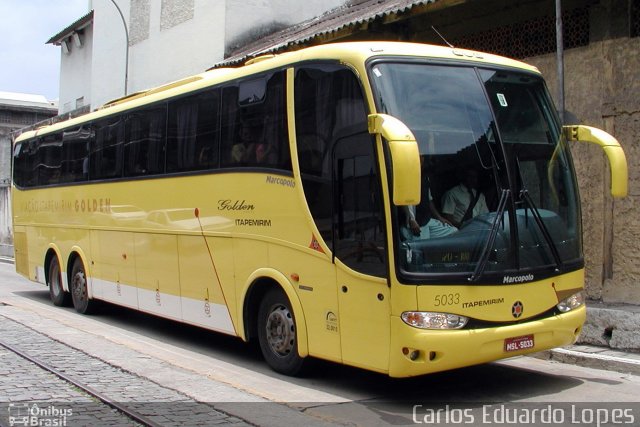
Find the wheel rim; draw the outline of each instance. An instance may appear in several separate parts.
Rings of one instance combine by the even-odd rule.
[[[284,356],[288,355],[294,349],[295,343],[295,326],[292,314],[285,305],[277,305],[271,312],[268,317],[266,325],[267,341],[273,352],[279,355]]]
[[[73,294],[74,300],[83,303],[87,300],[87,292],[86,281],[85,276],[83,271],[77,271],[73,277],[72,284]]]
[[[57,297],[62,293],[60,268],[57,262],[54,262],[51,267],[49,276],[50,278],[50,289],[54,297]]]

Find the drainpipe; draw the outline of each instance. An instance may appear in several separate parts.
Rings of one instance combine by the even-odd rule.
[[[116,0],[110,0],[111,2],[116,8],[121,18],[124,28],[126,40],[126,50],[125,67],[124,90],[125,97],[128,93],[128,73],[129,51],[129,36],[126,21],[123,14],[121,10],[115,1]]]

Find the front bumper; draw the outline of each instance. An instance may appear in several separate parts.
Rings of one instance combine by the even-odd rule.
[[[577,340],[586,317],[586,307],[582,306],[570,312],[520,324],[479,329],[449,331],[423,330],[408,326],[399,317],[391,316],[391,340],[389,366],[389,376],[394,377],[409,377],[484,363],[496,360],[540,351],[571,344]],[[535,343],[534,348],[512,352],[505,352],[505,339],[533,334]]]

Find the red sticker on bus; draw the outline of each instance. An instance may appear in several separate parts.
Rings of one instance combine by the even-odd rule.
[[[313,249],[319,252],[324,253],[324,251],[315,236],[315,235],[312,234],[312,238],[309,248]]]

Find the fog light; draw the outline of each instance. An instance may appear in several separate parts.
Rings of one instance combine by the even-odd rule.
[[[585,300],[584,297],[584,293],[581,291],[575,294],[574,294],[558,303],[557,307],[560,312],[565,313],[571,311],[584,305]]]
[[[420,354],[420,352],[419,350],[415,350],[411,352],[409,356],[410,360],[414,361],[417,360]]]
[[[468,321],[468,318],[460,315],[446,313],[428,312],[404,312],[401,316],[402,320],[407,324],[414,327],[424,329],[459,329],[465,326]]]

